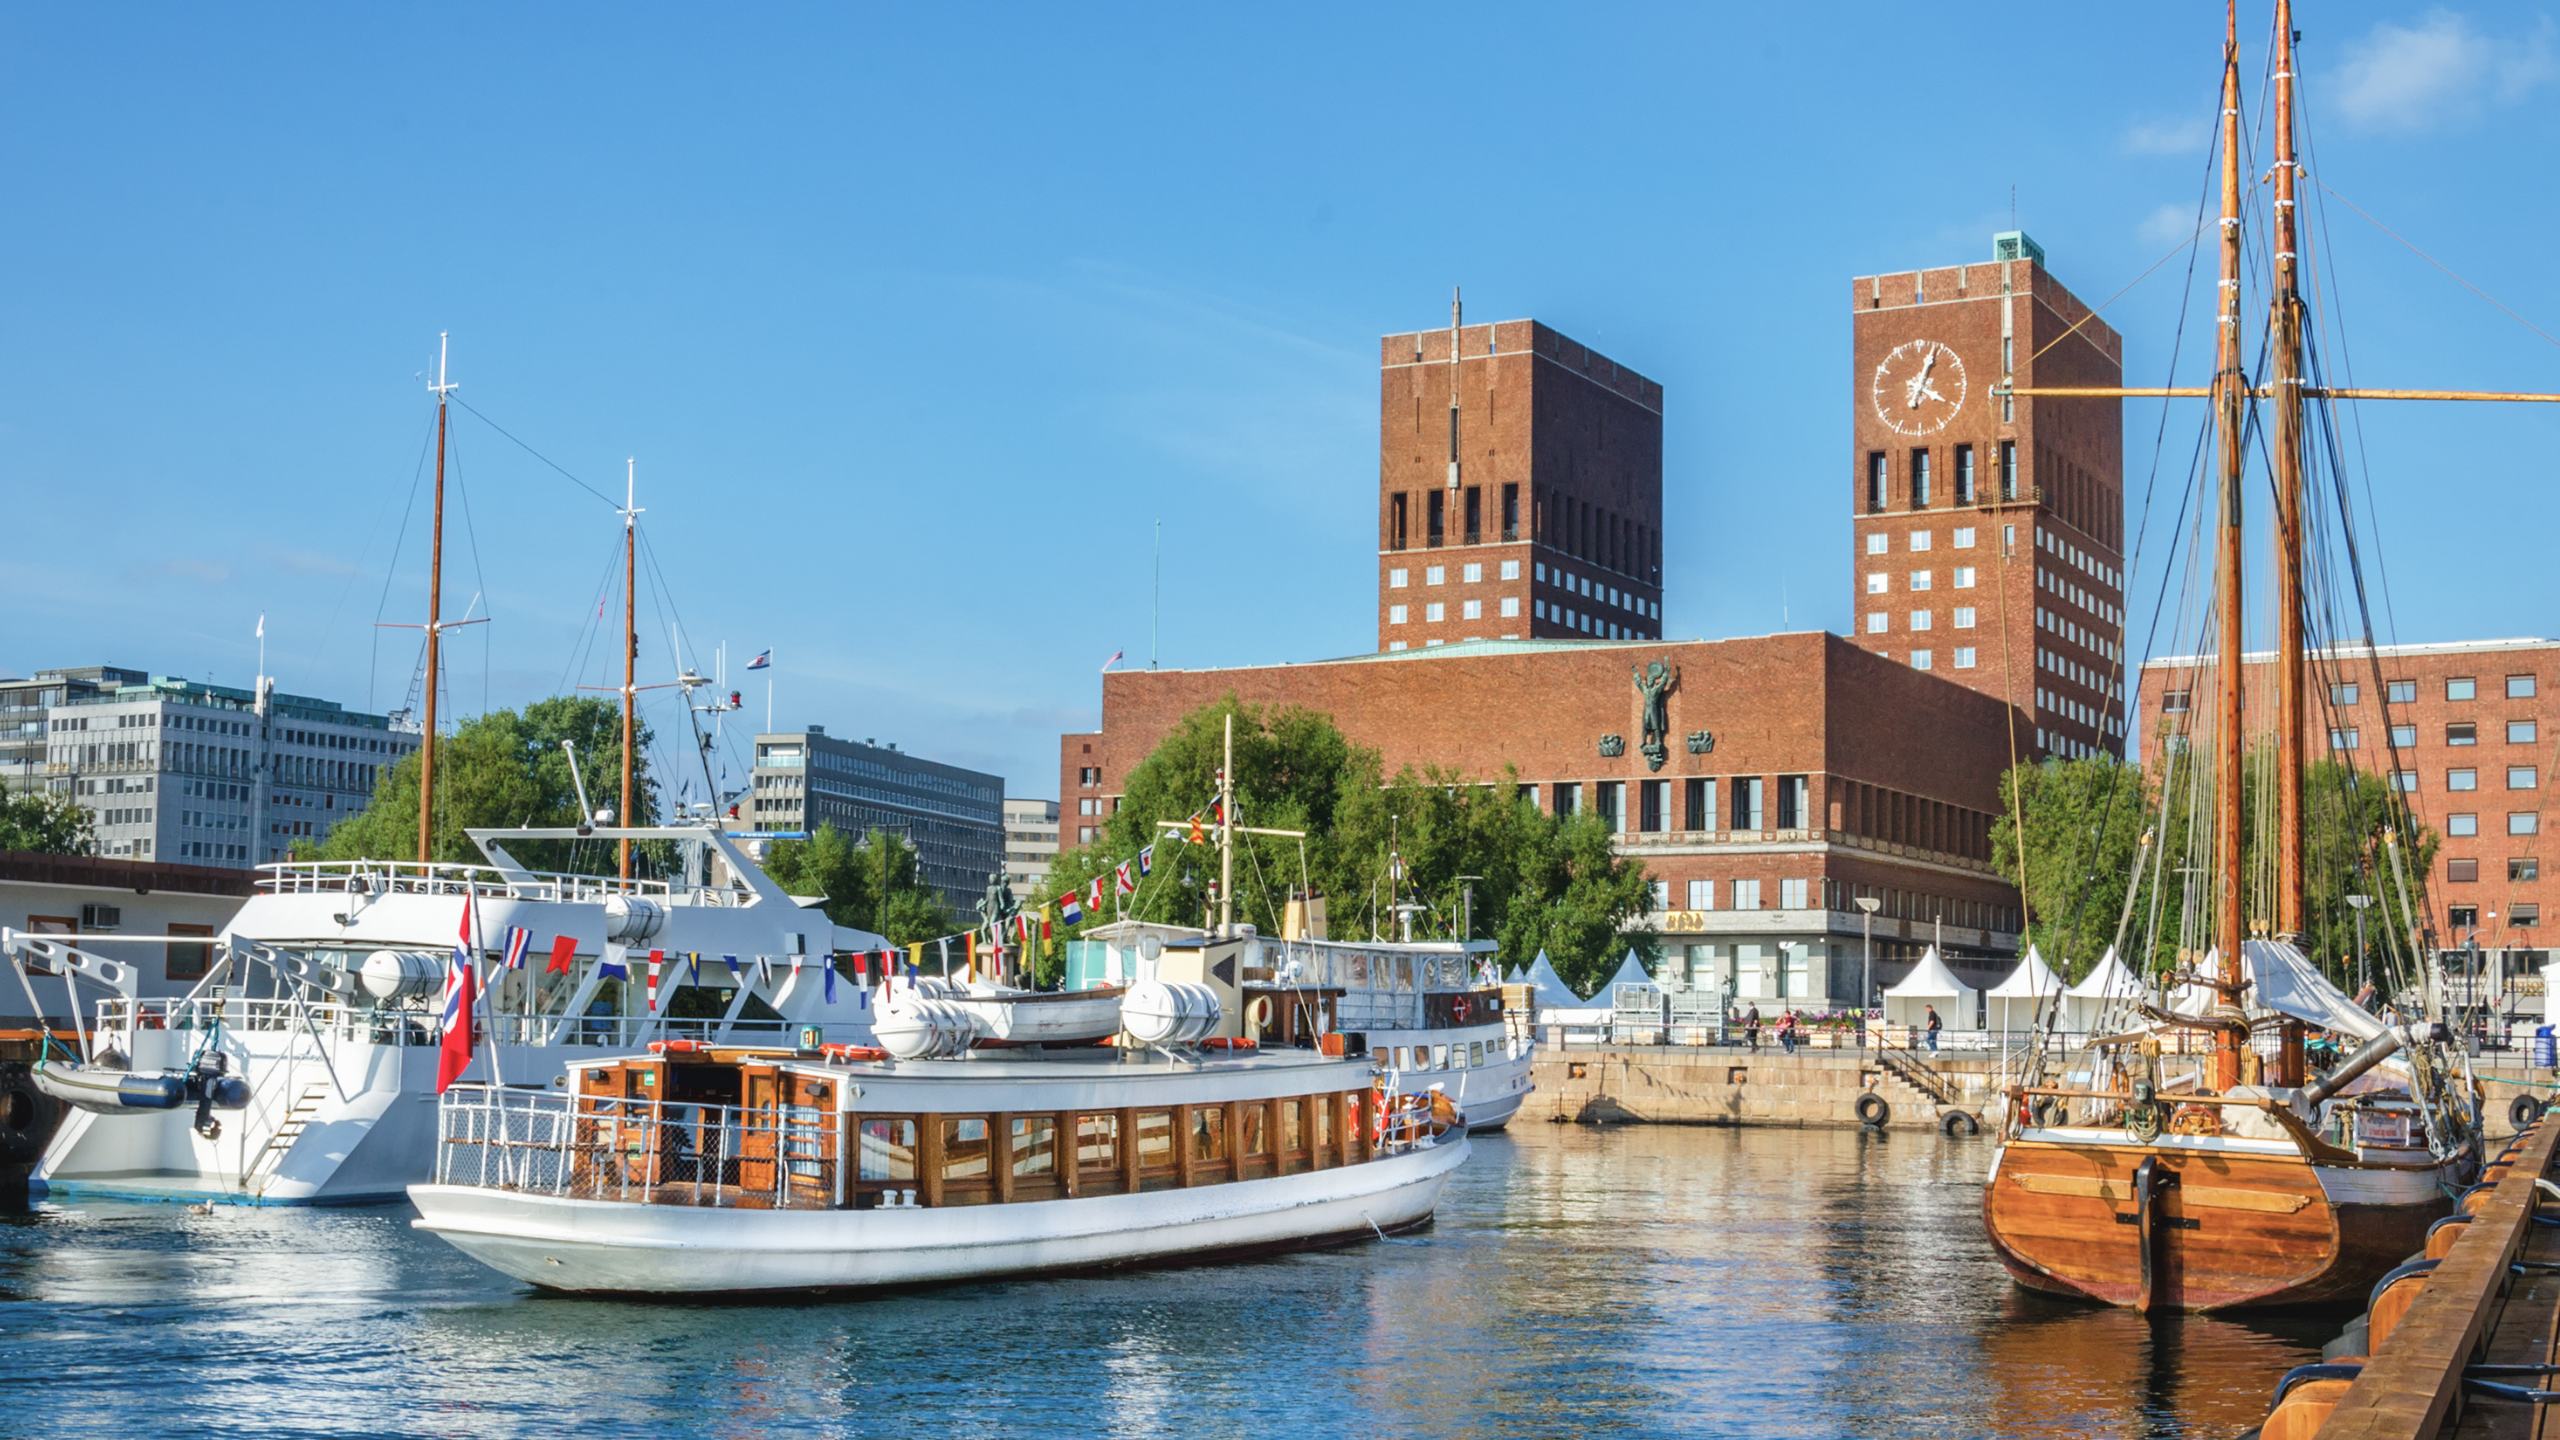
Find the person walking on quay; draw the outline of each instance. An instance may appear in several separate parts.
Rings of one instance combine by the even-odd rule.
[[[1928,1050],[1933,1054],[1938,1050],[1942,1021],[1933,1004],[1925,1005],[1926,1017],[1925,1029]]]
[[[1748,1048],[1756,1053],[1760,1040],[1761,1016],[1755,1001],[1746,1011],[1743,1018],[1743,1030]]]
[[[1781,1017],[1777,1029],[1782,1049],[1789,1055],[1793,1055],[1798,1043],[1798,1016],[1793,1008],[1789,1008]]]

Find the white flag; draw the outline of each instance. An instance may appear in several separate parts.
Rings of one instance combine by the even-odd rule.
[[[261,611],[256,624],[255,633],[255,638],[263,639],[264,629],[264,615]]]

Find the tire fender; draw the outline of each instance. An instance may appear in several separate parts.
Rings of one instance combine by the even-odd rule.
[[[1861,1124],[1873,1128],[1882,1128],[1889,1123],[1891,1116],[1891,1105],[1881,1096],[1872,1092],[1861,1093],[1854,1103],[1854,1113]]]

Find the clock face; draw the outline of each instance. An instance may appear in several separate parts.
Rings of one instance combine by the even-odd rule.
[[[1890,352],[1875,368],[1871,396],[1875,413],[1891,429],[1905,436],[1924,436],[1944,428],[1961,408],[1966,396],[1965,368],[1954,350],[1941,342],[1923,339],[1906,342]]]

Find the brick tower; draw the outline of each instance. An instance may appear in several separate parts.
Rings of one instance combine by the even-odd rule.
[[[1534,320],[1465,326],[1453,302],[1450,327],[1383,337],[1381,357],[1378,647],[1398,651],[1474,639],[1533,638],[1658,638],[1661,632],[1662,492],[1662,387]]]
[[[2123,752],[2123,516],[2121,400],[2004,397],[2003,386],[2117,386],[2122,384],[2122,341],[2046,271],[2042,249],[2021,232],[1997,235],[1990,262],[1866,277],[1853,281],[1853,639],[1869,649],[2009,700],[2033,719],[2033,733],[2019,735],[2021,753],[2067,756]]]

